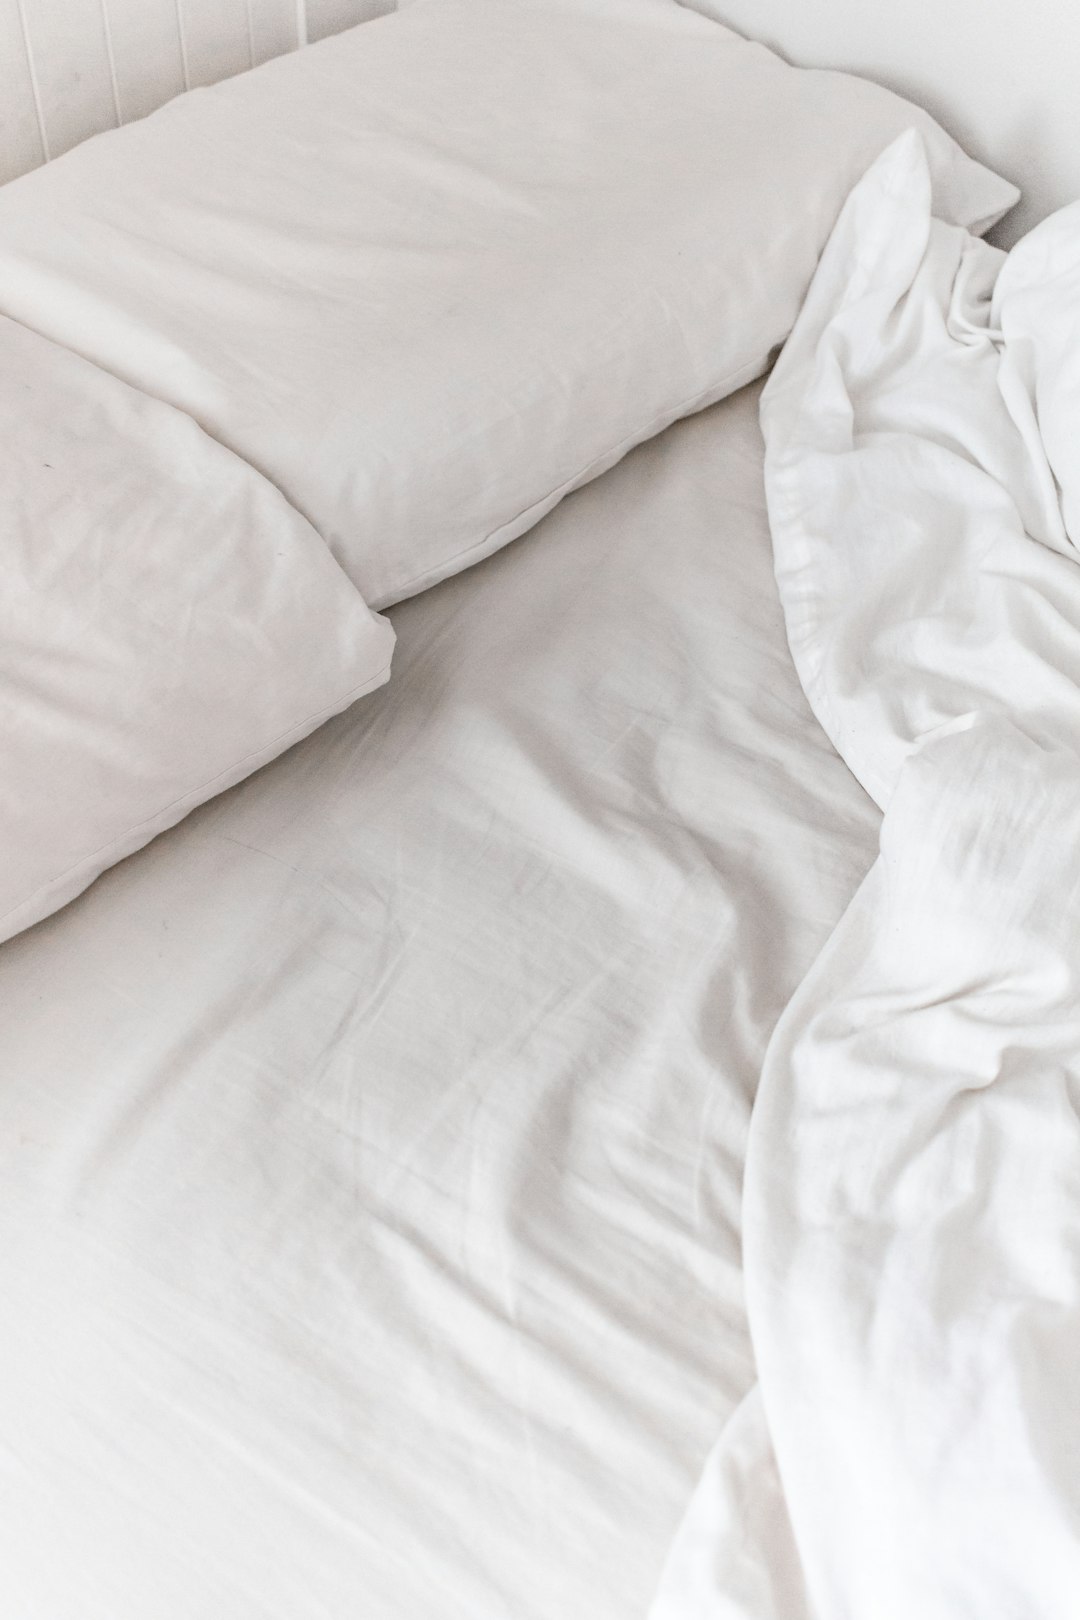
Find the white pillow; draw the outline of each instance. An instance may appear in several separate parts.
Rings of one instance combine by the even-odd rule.
[[[109,866],[260,765],[387,677],[393,637],[389,624],[373,615],[309,526],[265,480],[182,415],[8,320],[0,318],[0,572],[0,939],[6,939],[68,902]]]
[[[1019,379],[1036,414],[1042,443],[1058,484],[1065,526],[1074,545],[1080,546],[1080,203],[1074,203],[1050,216],[1013,248],[1000,274],[994,292],[993,317],[1004,337],[1008,371]]]
[[[144,122],[98,138],[0,191],[0,308],[194,417],[211,434],[264,472],[315,525],[373,607],[412,593],[492,552],[642,439],[760,374],[792,326],[821,250],[850,186],[899,131],[914,124],[927,139],[940,216],[983,229],[1015,201],[1016,190],[968,159],[928,116],[877,86],[846,76],[795,69],[716,23],[663,0],[421,0],[408,9],[169,104]]]

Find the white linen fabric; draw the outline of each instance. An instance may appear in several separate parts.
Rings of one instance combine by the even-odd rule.
[[[1004,363],[1026,396],[1036,416],[1041,442],[1059,485],[1065,525],[1074,544],[1080,544],[1080,203],[1074,203],[1051,216],[1014,247],[995,284],[992,317],[1006,344]]]
[[[191,420],[11,321],[0,317],[0,568],[0,940],[30,925],[78,894],[103,870],[176,822],[195,805],[239,780],[387,677],[393,637],[390,625],[370,612],[311,528],[260,475],[207,436]]]
[[[932,217],[932,200],[919,138],[903,137],[856,188],[825,254],[806,306],[763,399],[769,509],[777,572],[792,651],[805,691],[840,752],[883,808],[905,758],[916,740],[947,720],[980,708],[1024,718],[1024,725],[1046,741],[1072,742],[1074,693],[1080,677],[1079,574],[1031,407],[1002,358],[1000,334],[989,325],[991,297],[1005,254]]]
[[[803,314],[763,396],[768,499],[781,592],[801,678],[827,730],[886,812],[879,861],[781,1021],[767,1057],[749,1141],[744,1208],[746,1290],[759,1384],[716,1447],[671,1556],[653,1613],[657,1620],[908,1620],[1013,1619],[1068,1614],[1080,1589],[1080,1472],[1075,1350],[1080,1332],[1080,714],[1080,573],[1036,426],[1022,366],[989,320],[1002,255],[933,218],[925,157],[914,134],[885,154],[853,194],[827,250]]]
[[[989,224],[1015,201],[1015,189],[968,159],[927,115],[878,87],[841,75],[799,71],[713,22],[661,0],[421,0],[415,6],[175,101],[143,122],[97,138],[0,191],[0,309],[184,412],[270,478],[321,533],[372,607],[384,606],[474,562],[530,526],[564,494],[660,428],[759,375],[789,331],[845,194],[867,165],[905,126],[918,126],[928,143],[941,212],[974,228]]]
[[[750,1104],[768,1032],[871,862],[879,815],[818,728],[796,683],[772,579],[755,388],[674,428],[562,505],[530,541],[395,609],[395,680],[107,875],[63,913],[0,948],[0,1523],[0,1610],[21,1620],[537,1620],[641,1614],[713,1432],[752,1380],[739,1266],[739,1189]]]

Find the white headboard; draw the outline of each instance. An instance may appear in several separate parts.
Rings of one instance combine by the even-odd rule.
[[[145,114],[185,88],[210,83],[312,40],[393,9],[395,0],[0,0],[0,181],[10,179],[97,132]]]
[[[1007,245],[1046,213],[1080,196],[1080,2],[1067,0],[886,0],[681,0],[746,35],[761,40],[798,65],[845,68],[900,91],[932,112],[972,153],[1020,185],[1025,197],[994,237]]]

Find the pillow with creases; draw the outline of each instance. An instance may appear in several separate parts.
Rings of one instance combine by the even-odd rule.
[[[101,136],[0,190],[0,309],[194,418],[209,434],[264,473],[319,532],[372,607],[387,605],[471,564],[529,528],[567,492],[602,471],[636,443],[761,374],[789,332],[845,195],[875,157],[906,127],[918,127],[927,143],[939,216],[982,230],[1014,202],[1016,190],[967,157],[928,115],[876,85],[842,74],[797,69],[711,20],[664,0],[419,0],[406,9],[172,102],[144,121]]]
[[[387,678],[394,633],[367,606],[311,528],[270,483],[175,408],[151,398],[8,319],[0,319],[0,759],[0,940],[5,940],[68,903],[107,868],[270,759]]]

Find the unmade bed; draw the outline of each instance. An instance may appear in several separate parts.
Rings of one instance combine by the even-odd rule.
[[[982,240],[1018,195],[914,106],[860,79],[801,71],[671,0],[417,0],[398,14],[189,97],[0,190],[0,1489],[2,1620],[922,1620],[1064,1620],[1080,1587],[1074,1350],[1080,1325],[1078,1152],[1080,737],[1080,209],[1062,209],[1006,254]]]

